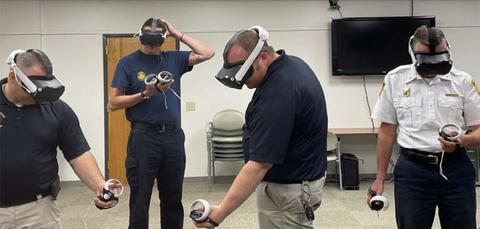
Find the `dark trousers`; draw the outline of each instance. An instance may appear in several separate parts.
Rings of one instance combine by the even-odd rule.
[[[396,164],[394,173],[395,179],[395,205],[397,226],[401,229],[428,229],[432,227],[436,208],[438,205],[439,213],[439,217],[442,229],[472,229],[476,228],[476,205],[475,182],[475,171],[473,165],[465,152],[452,156],[445,156],[443,163],[443,170],[448,180],[445,180],[439,173],[439,165],[431,165],[415,161],[408,157],[402,152]]]
[[[129,206],[130,210],[129,228],[139,229],[148,228],[150,200],[155,177],[157,180],[157,188],[159,193],[161,217],[161,229],[179,229],[183,228],[183,221],[184,215],[182,203],[182,189],[185,167],[185,151],[184,146],[185,136],[183,130],[179,128],[165,131],[160,131],[144,130],[132,128],[129,139],[127,156],[125,164],[126,166],[127,179],[131,189]]]

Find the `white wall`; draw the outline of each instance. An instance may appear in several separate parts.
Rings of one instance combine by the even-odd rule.
[[[258,24],[270,31],[270,44],[277,48],[286,49],[287,53],[300,56],[313,68],[325,90],[329,114],[330,127],[370,127],[370,122],[361,77],[331,77],[329,21],[333,17],[339,17],[338,12],[329,10],[327,0],[317,1],[282,0],[278,1],[238,1],[234,0],[220,1],[123,1],[0,1],[0,59],[6,58],[10,51],[17,48],[42,48],[48,53],[54,64],[55,73],[66,85],[67,91],[63,97],[74,109],[80,118],[83,129],[102,170],[104,169],[104,109],[102,39],[103,33],[134,33],[147,17],[166,18],[178,29],[207,43],[214,48],[217,54],[212,60],[196,66],[192,72],[187,74],[182,83],[183,109],[186,101],[196,102],[196,111],[182,113],[182,123],[186,133],[187,166],[186,177],[206,176],[207,165],[205,135],[205,124],[217,111],[227,108],[234,108],[244,111],[253,91],[228,89],[216,81],[213,76],[222,64],[223,45],[236,30]],[[443,28],[452,45],[457,68],[464,70],[476,77],[480,75],[476,55],[480,50],[480,43],[476,41],[480,34],[480,1],[434,0],[415,0],[415,15],[436,15],[438,27]],[[404,0],[342,0],[342,12],[345,17],[364,16],[410,16],[410,0]],[[375,173],[374,136],[346,136],[343,142],[344,152],[353,152],[366,161],[360,167],[360,173]],[[383,76],[368,76],[366,84],[371,106],[375,103]],[[218,175],[234,175],[242,164],[218,163]],[[60,156],[61,180],[74,180],[78,179]],[[4,77],[7,70],[6,66],[0,68],[0,74]],[[181,49],[187,49],[183,44]]]

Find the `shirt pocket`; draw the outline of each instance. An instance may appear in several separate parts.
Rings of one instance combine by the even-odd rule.
[[[463,99],[459,97],[457,98],[443,98],[441,97],[438,99],[439,119],[445,122],[446,123],[454,123],[458,124],[464,122],[463,113]]]
[[[422,123],[424,119],[422,113],[422,98],[406,97],[401,97],[399,98],[393,98],[393,105],[396,109],[398,122],[399,124],[405,127],[418,127]]]

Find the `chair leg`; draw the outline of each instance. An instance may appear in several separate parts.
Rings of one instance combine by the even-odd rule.
[[[334,160],[335,166],[335,183],[337,183],[338,185],[339,181],[339,172],[338,168],[339,170],[338,162],[338,158],[335,162]]]
[[[342,157],[341,148],[341,143],[339,139],[337,142],[337,151],[338,167],[339,168],[338,170],[340,185],[340,189],[342,192],[343,188],[342,173],[342,166],[341,155]]]
[[[211,189],[212,177],[212,173],[211,169],[212,171],[211,165],[212,161],[211,154],[209,151],[208,156],[208,160],[207,164],[208,168],[207,167],[208,179],[208,190],[210,193]]]
[[[212,160],[212,176],[213,184],[215,184],[215,162],[216,161]]]
[[[208,156],[206,157],[208,158],[207,165],[208,185],[208,189],[209,193],[211,191],[212,177],[212,166],[211,168],[213,158],[212,157],[212,143],[210,139],[210,134],[211,133],[207,132],[207,152]]]

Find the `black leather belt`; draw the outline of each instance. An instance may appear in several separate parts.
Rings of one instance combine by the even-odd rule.
[[[269,182],[281,184],[301,184],[305,181],[312,182],[321,179],[325,177],[325,175],[320,176],[322,177],[309,179],[305,179],[297,180],[299,179],[282,180],[277,180],[273,181],[265,180],[263,181]]]
[[[176,123],[168,123],[155,125],[138,122],[135,122],[131,124],[132,129],[137,129],[149,131],[162,132],[170,131],[178,128],[181,126]]]
[[[416,162],[421,163],[433,165],[437,165],[439,164],[441,160],[442,154],[441,152],[430,152],[422,151],[414,149],[411,149],[400,147],[400,152],[404,155],[409,159]],[[447,160],[453,158],[457,158],[464,153],[465,153],[465,150],[461,150],[463,151],[452,153],[445,153],[444,156],[444,160]]]
[[[0,201],[0,208],[5,208],[17,206],[25,204],[42,199],[52,194],[51,190],[48,190],[48,191],[41,193],[35,196],[29,197],[31,198],[17,199],[10,199],[6,201]]]

